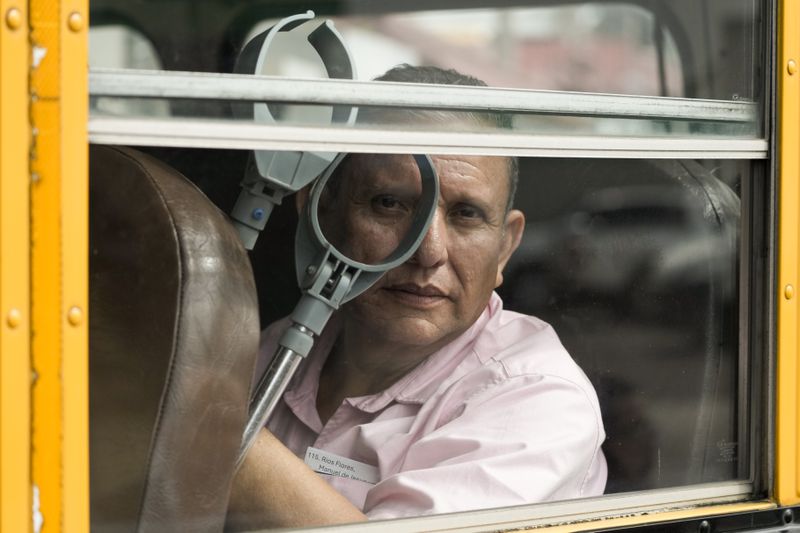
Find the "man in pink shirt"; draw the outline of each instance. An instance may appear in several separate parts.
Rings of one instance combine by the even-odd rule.
[[[414,257],[389,272],[370,289],[346,305],[332,319],[290,385],[271,420],[248,455],[233,486],[228,525],[235,528],[317,525],[478,509],[602,494],[607,467],[600,448],[605,437],[595,391],[547,324],[535,318],[504,310],[494,289],[502,283],[502,270],[520,241],[524,226],[524,214],[511,208],[516,182],[516,164],[512,158],[481,156],[431,156],[440,178],[441,197],[431,226]],[[411,156],[351,154],[338,171],[351,180],[400,179],[418,172]],[[477,85],[483,83],[452,71],[404,66],[390,71],[381,80]],[[404,207],[399,199],[382,194],[352,208],[350,217],[393,216]],[[262,337],[261,370],[266,366],[286,322],[280,322],[267,329]],[[479,125],[495,119],[477,116],[456,118]],[[356,255],[378,253],[352,242]],[[297,199],[302,205],[308,192],[300,192]]]

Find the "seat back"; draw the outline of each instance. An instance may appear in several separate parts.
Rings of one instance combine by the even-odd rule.
[[[186,178],[154,158],[130,149],[94,146],[90,150],[90,413],[91,519],[93,531],[219,531],[223,528],[231,482],[247,413],[249,389],[257,351],[259,331],[255,286],[248,258],[227,218]]]
[[[529,224],[519,250],[509,263],[501,293],[508,308],[535,315],[551,323],[569,352],[593,382],[599,398],[607,435],[604,450],[610,468],[606,492],[623,492],[729,479],[738,476],[737,448],[742,441],[737,423],[738,311],[737,285],[739,201],[733,191],[699,164],[691,161],[613,161],[538,159],[521,166],[519,203],[529,214]],[[543,209],[552,209],[551,216],[535,218]]]

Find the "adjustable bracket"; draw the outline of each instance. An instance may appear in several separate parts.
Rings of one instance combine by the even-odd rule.
[[[336,157],[337,152],[283,151],[256,150],[248,164],[240,194],[231,214],[238,232],[246,248],[252,250],[260,232],[264,227],[275,205],[279,205],[283,197],[305,187],[320,175]],[[308,41],[321,59],[329,78],[355,79],[355,69],[351,56],[342,38],[330,20],[325,20],[309,34]],[[261,74],[270,60],[270,49],[279,32],[288,32],[313,20],[315,16],[313,10],[282,19],[272,27],[250,40],[241,53],[235,67],[236,73]],[[272,124],[277,122],[268,103],[257,102],[251,105],[234,106],[236,114],[261,124]],[[330,123],[350,125],[356,121],[357,107],[333,106]]]

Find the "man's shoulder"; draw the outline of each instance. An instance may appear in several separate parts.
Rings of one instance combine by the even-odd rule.
[[[502,309],[493,316],[476,340],[473,349],[479,360],[486,366],[499,366],[509,378],[523,376],[544,376],[560,378],[574,383],[582,388],[591,387],[585,375],[571,357],[561,342],[557,334],[550,324],[536,317]]]
[[[477,335],[471,349],[473,356],[466,358],[455,372],[439,386],[439,393],[433,397],[445,399],[451,408],[441,410],[455,417],[467,407],[485,409],[490,402],[496,408],[512,402],[517,408],[524,403],[529,414],[543,406],[550,406],[542,412],[568,413],[572,420],[579,420],[590,438],[602,440],[602,423],[597,396],[591,383],[563,346],[553,328],[547,323],[535,317],[497,308]]]

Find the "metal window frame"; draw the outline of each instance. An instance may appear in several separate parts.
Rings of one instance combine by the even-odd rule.
[[[149,119],[94,116],[89,119],[89,138],[91,143],[145,146],[264,150],[293,150],[390,153],[404,153],[506,155],[552,157],[639,158],[724,159],[763,159],[767,157],[769,143],[762,139],[728,139],[693,137],[628,137],[560,136],[524,134],[397,131],[339,127],[260,125],[231,120],[169,118],[165,119]]]
[[[478,112],[482,111],[601,117],[757,124],[759,107],[756,102],[574,92],[445,85],[328,79],[309,79],[232,74],[122,69],[91,69],[89,76],[89,94],[94,97],[147,98],[253,101],[331,105],[348,105]]]
[[[541,527],[556,524],[577,524],[599,520],[607,520],[623,515],[628,516],[645,515],[680,510],[712,504],[719,505],[744,502],[755,508],[775,507],[772,503],[752,502],[752,484],[748,482],[734,481],[666,489],[661,489],[632,493],[606,495],[590,498],[498,508],[407,518],[398,518],[308,529],[329,532],[342,529],[362,533],[404,533],[410,531],[420,531],[433,532],[442,531],[477,532]],[[598,522],[589,523],[595,531],[598,527]]]

